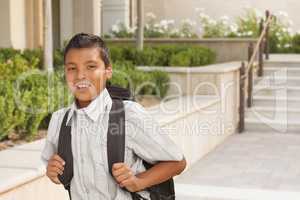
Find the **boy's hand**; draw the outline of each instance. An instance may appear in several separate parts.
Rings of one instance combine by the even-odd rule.
[[[58,178],[58,174],[62,175],[63,173],[65,162],[61,157],[56,154],[54,154],[50,159],[48,162],[46,175],[48,176],[53,183],[57,184],[61,184],[61,183]]]
[[[136,192],[142,190],[143,188],[143,184],[141,179],[135,176],[129,167],[124,163],[114,163],[112,169],[112,173],[115,179],[121,187],[125,187],[128,191],[132,192]]]

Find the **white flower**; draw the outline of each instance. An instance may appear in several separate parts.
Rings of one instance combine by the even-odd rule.
[[[147,18],[155,19],[156,17],[156,15],[154,13],[150,12],[149,11],[146,15]]]
[[[154,24],[154,28],[159,28],[160,26],[160,24],[156,23]]]
[[[253,32],[252,31],[248,31],[247,34],[248,36],[252,36],[253,34]]]
[[[196,22],[190,19],[183,19],[182,22],[182,24],[186,24],[190,26],[195,26],[196,24]]]
[[[238,30],[238,26],[236,24],[232,24],[231,26],[230,24],[230,31],[236,33]]]
[[[168,25],[174,25],[175,24],[175,20],[169,20],[168,23]]]
[[[168,25],[168,21],[166,20],[161,20],[160,22],[160,26],[164,28],[165,29],[167,29]]]
[[[217,22],[215,20],[211,19],[209,20],[209,24],[213,25],[217,25]]]
[[[229,17],[225,15],[226,16],[222,16],[220,19],[220,20],[225,21],[229,21],[231,19]]]
[[[285,43],[284,48],[288,48],[292,46],[290,44],[286,44]]]
[[[179,31],[177,28],[175,28],[172,30],[171,31],[172,34],[176,34],[180,32]]]
[[[204,20],[208,20],[210,17],[207,15],[203,13],[200,13],[199,15],[200,19]]]
[[[119,32],[120,30],[119,31],[119,26],[115,24],[115,25],[112,26],[111,30],[114,32]]]

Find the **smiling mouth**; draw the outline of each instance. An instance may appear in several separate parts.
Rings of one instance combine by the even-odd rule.
[[[88,89],[92,86],[91,85],[90,83],[79,83],[75,84],[75,86],[76,90],[81,91],[83,91]]]

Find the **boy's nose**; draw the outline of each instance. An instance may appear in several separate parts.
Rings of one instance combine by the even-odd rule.
[[[77,77],[78,79],[82,79],[86,77],[86,75],[85,70],[78,70]]]

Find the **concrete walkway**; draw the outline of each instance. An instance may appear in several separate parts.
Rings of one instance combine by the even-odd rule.
[[[210,153],[176,180],[177,193],[181,193],[178,199],[217,200],[250,199],[248,200],[261,199],[266,200],[285,199],[289,200],[296,199],[300,199],[300,134],[287,134],[244,132],[246,133],[233,135],[228,138],[225,143],[220,146],[214,151]]]

